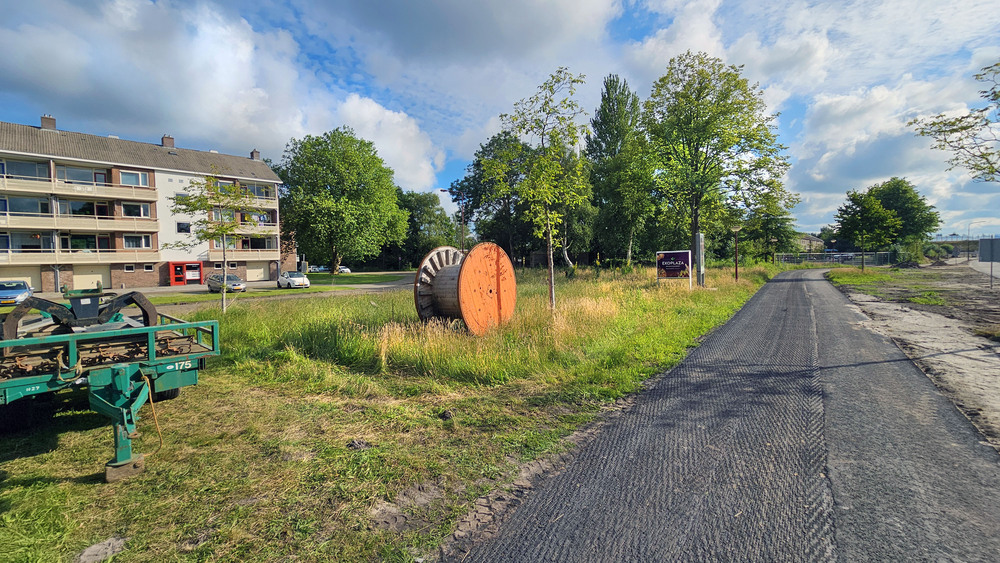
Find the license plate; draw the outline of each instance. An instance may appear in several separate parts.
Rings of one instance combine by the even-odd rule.
[[[0,300],[0,304],[14,304],[17,302],[14,300],[2,300],[1,302]]]

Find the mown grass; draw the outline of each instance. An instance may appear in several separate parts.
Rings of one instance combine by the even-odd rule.
[[[516,464],[566,447],[561,439],[598,415],[609,402],[639,389],[645,379],[678,363],[700,337],[729,318],[776,271],[764,266],[742,269],[740,283],[733,282],[731,269],[709,270],[709,290],[690,290],[681,281],[657,285],[650,269],[626,276],[584,271],[557,284],[558,313],[549,314],[542,273],[519,273],[517,311],[511,323],[477,339],[453,324],[418,322],[410,293],[239,302],[224,316],[214,307],[194,316],[221,320],[223,355],[210,363],[198,386],[185,389],[179,399],[158,405],[159,421],[164,430],[165,447],[148,461],[145,473],[120,483],[103,484],[103,463],[111,456],[111,429],[77,397],[60,395],[55,416],[0,439],[0,561],[70,561],[88,546],[115,536],[127,538],[126,549],[114,561],[253,561],[404,560],[432,552],[479,495],[510,480]],[[420,505],[404,507],[411,524],[398,533],[373,525],[372,509],[420,483],[439,492]],[[153,452],[158,441],[146,406],[136,450]],[[371,449],[351,449],[351,442],[371,444]]]

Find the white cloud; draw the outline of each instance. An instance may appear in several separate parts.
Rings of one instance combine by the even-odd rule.
[[[338,109],[339,120],[352,127],[358,136],[373,142],[381,157],[395,172],[395,180],[403,189],[426,191],[436,187],[436,173],[444,164],[444,154],[434,147],[428,136],[422,131],[413,118],[403,113],[388,110],[371,99],[361,97],[356,94],[350,94],[347,99]]]
[[[625,52],[625,63],[645,82],[651,83],[663,73],[670,59],[689,50],[695,52],[702,51],[714,56],[724,56],[725,52],[721,31],[715,23],[715,14],[722,0],[696,0],[691,2],[665,1],[651,3],[647,6],[651,11],[658,12],[672,18],[668,26],[660,29],[652,36],[630,45]]]

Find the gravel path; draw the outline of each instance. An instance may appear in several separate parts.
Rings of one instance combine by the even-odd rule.
[[[472,561],[613,561],[774,560],[790,561],[939,560],[995,561],[1000,553],[1000,457],[982,442],[972,426],[890,340],[864,327],[864,316],[814,270],[784,273],[763,288],[730,322],[715,332],[680,365],[660,378],[621,416],[608,422],[595,438],[581,447],[564,471],[543,481],[501,525],[498,535],[450,558]]]

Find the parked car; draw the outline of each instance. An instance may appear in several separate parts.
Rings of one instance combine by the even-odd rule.
[[[310,266],[308,270],[311,273],[315,273],[328,272],[329,270],[330,269],[326,266],[320,265],[316,266]]]
[[[338,271],[338,273],[343,274],[347,274],[351,273],[351,271],[348,267],[344,266],[339,266]]]
[[[238,292],[245,291],[247,287],[244,281],[234,274],[227,274],[225,277],[226,292]],[[206,277],[205,282],[208,288],[209,292],[221,292],[223,284],[223,274],[212,274]]]
[[[310,282],[307,276],[301,272],[293,271],[285,271],[278,277],[277,284],[278,288],[291,288],[295,287],[302,288],[306,288],[310,287]]]
[[[17,280],[12,280],[8,281],[0,281],[0,304],[7,305],[14,305],[19,304],[29,297],[33,295],[33,288],[29,287],[26,282]]]

